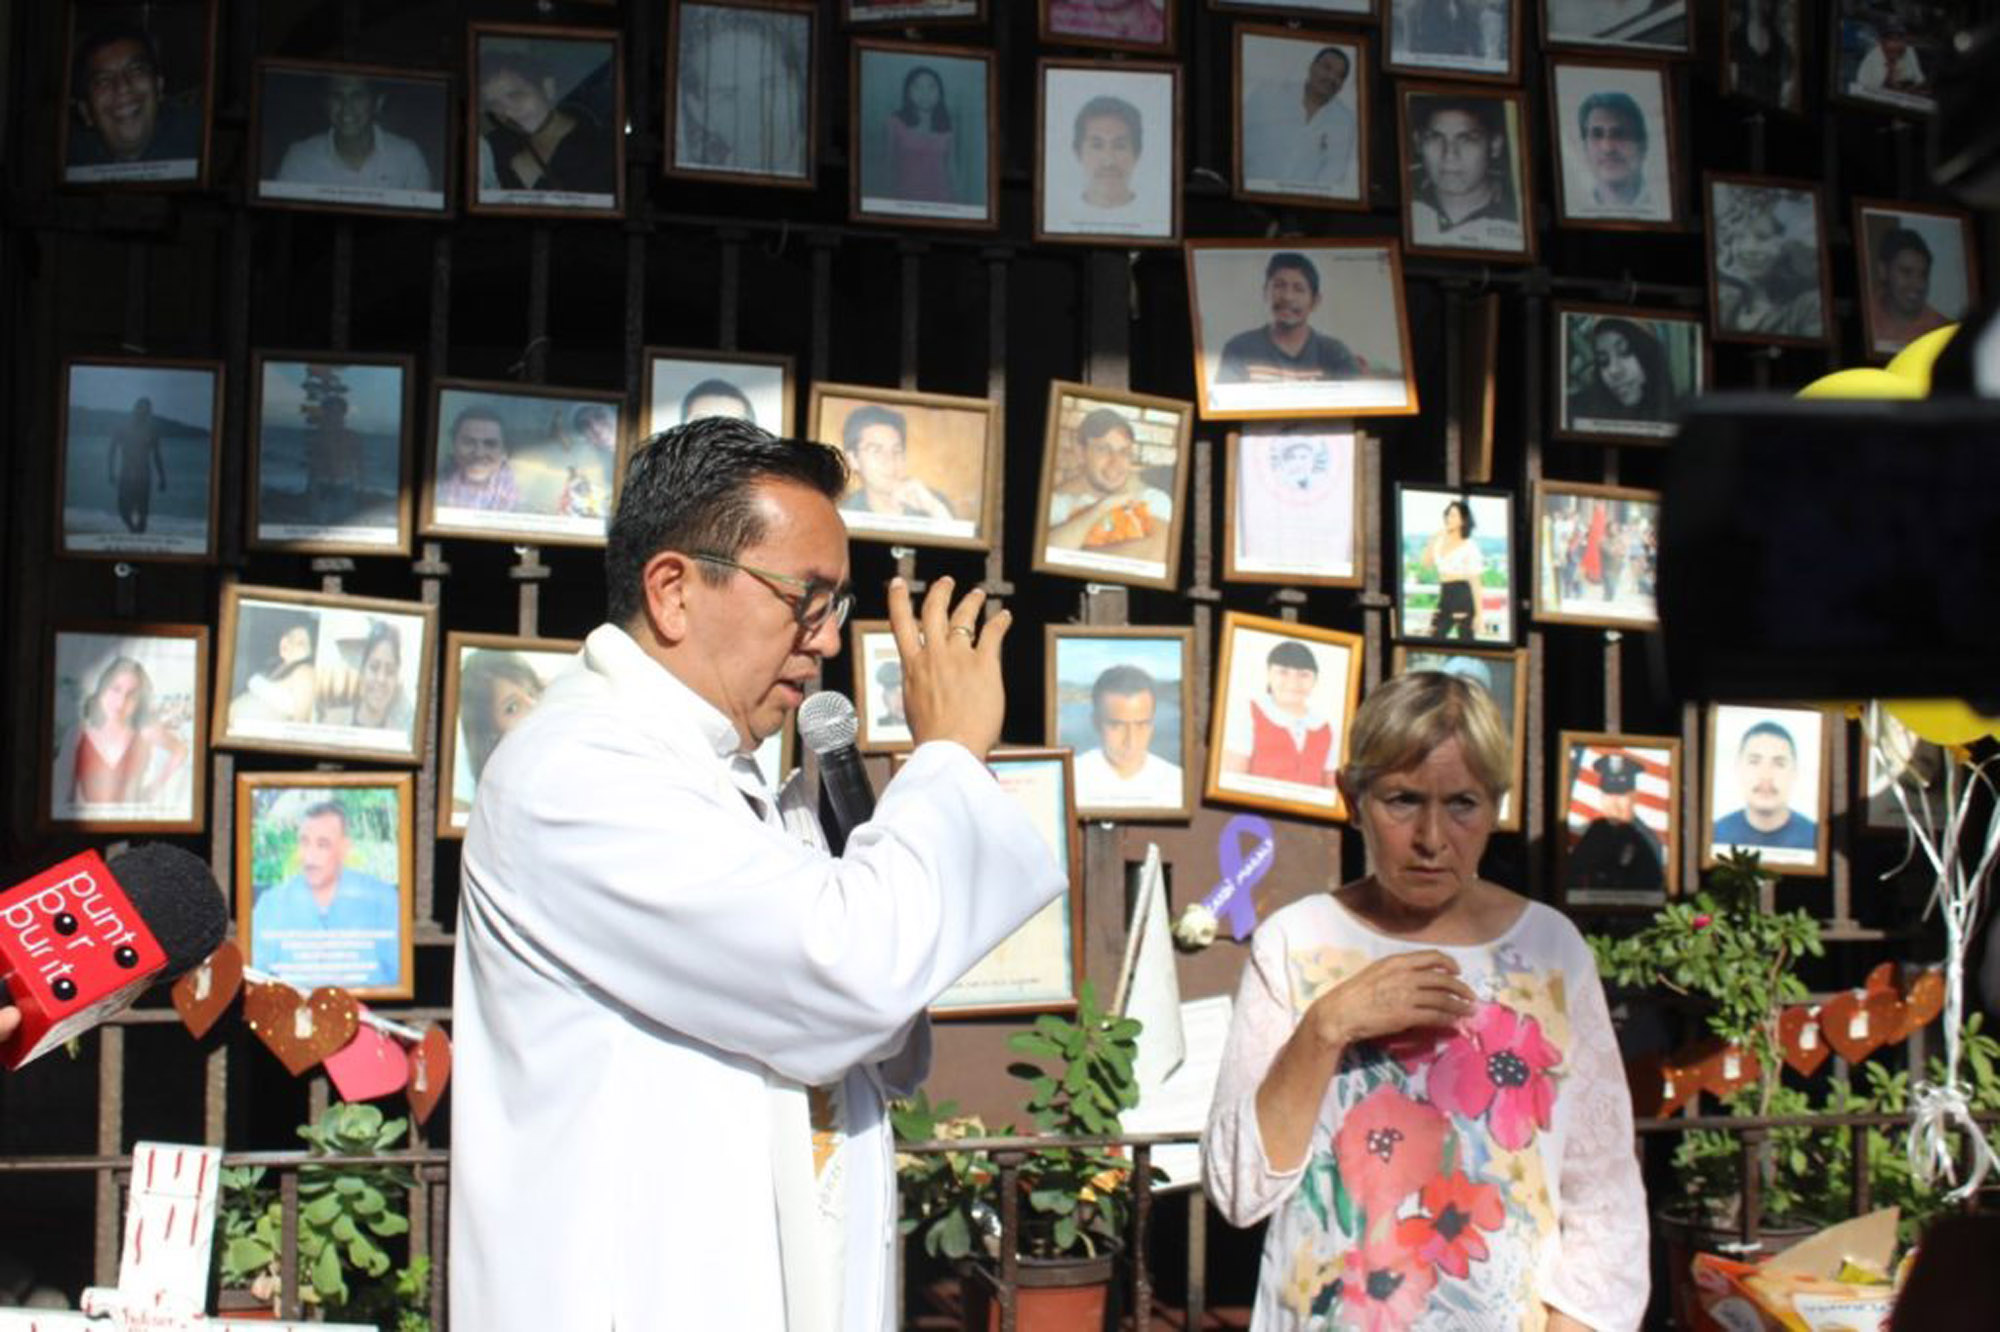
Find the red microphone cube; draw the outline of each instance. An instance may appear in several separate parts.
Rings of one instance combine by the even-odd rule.
[[[12,1070],[87,1030],[126,1005],[166,967],[167,956],[97,852],[77,855],[0,894],[0,978],[23,1017],[17,1032],[0,1047],[0,1063]]]

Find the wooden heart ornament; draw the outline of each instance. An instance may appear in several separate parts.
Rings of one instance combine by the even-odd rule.
[[[1832,1053],[1820,1026],[1819,1008],[1792,1007],[1781,1011],[1778,1023],[1778,1039],[1784,1062],[1796,1072],[1809,1077],[1823,1065]]]
[[[1920,1030],[1941,1016],[1945,1002],[1945,980],[1941,970],[1929,969],[1917,973],[1911,980],[1905,992],[1904,999],[1910,1031]]]
[[[1642,1118],[1663,1117],[1674,1114],[1688,1102],[1698,1089],[1663,1053],[1652,1053],[1630,1060],[1625,1067],[1635,1115]]]
[[[305,997],[285,984],[251,983],[245,991],[245,1021],[294,1076],[302,1075],[351,1042],[358,1025],[356,1001],[343,989],[323,986]]]
[[[1676,1053],[1670,1061],[1678,1070],[1679,1080],[1687,1082],[1690,1097],[1696,1090],[1707,1092],[1719,1098],[1756,1083],[1762,1068],[1754,1054],[1739,1047],[1724,1044],[1719,1038],[1709,1037],[1692,1043]]]
[[[233,940],[225,940],[206,960],[176,981],[171,991],[172,1003],[191,1035],[198,1040],[205,1035],[242,990],[243,966],[241,951]]]
[[[1891,960],[1879,964],[1870,971],[1864,981],[1863,988],[1867,993],[1884,992],[1898,992],[1900,988],[1897,972],[1897,964]]]
[[[426,1030],[421,1041],[408,1052],[409,1063],[408,1100],[417,1123],[425,1124],[442,1097],[450,1078],[452,1058],[449,1038],[441,1028],[433,1026]]]
[[[1850,1064],[1858,1063],[1890,1040],[1901,1021],[1901,1001],[1893,991],[1856,989],[1843,992],[1824,1002],[1820,1010],[1821,1030],[1832,1049]]]

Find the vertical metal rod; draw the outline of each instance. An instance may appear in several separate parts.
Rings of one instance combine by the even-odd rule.
[[[904,390],[915,390],[919,383],[918,356],[921,338],[922,259],[928,247],[919,242],[905,242],[899,247],[900,263],[900,304],[899,383]]]
[[[717,304],[717,349],[727,351],[737,350],[741,296],[741,262],[745,233],[739,230],[729,230],[720,237],[720,259]]]
[[[1205,1192],[1196,1189],[1189,1196],[1189,1208],[1186,1265],[1188,1277],[1185,1305],[1185,1328],[1198,1330],[1205,1323],[1206,1283],[1206,1233],[1209,1206]]]
[[[1465,399],[1466,377],[1465,368],[1464,299],[1454,287],[1444,293],[1444,345],[1446,372],[1446,400],[1443,469],[1444,484],[1449,488],[1463,485],[1465,470],[1464,446],[1469,405]]]
[[[1545,686],[1546,660],[1544,634],[1531,622],[1527,633],[1526,746],[1523,767],[1523,790],[1517,798],[1521,814],[1520,824],[1526,849],[1527,896],[1537,900],[1543,899],[1545,868],[1541,833],[1547,813],[1545,786],[1547,764]],[[1523,357],[1523,382],[1530,387],[1523,397],[1523,460],[1519,494],[1530,498],[1543,473],[1542,428],[1543,338],[1548,335],[1544,298],[1532,293],[1523,299],[1521,330]],[[1532,577],[1534,562],[1532,552],[1541,535],[1535,530],[1531,521],[1516,528],[1528,531],[1530,558],[1517,563]],[[1524,616],[1532,598],[1519,595],[1517,588],[1514,602],[1515,614]]]
[[[332,350],[345,352],[349,347],[351,331],[353,257],[353,225],[351,220],[343,217],[335,222],[333,234],[331,289],[329,295],[329,345]]]
[[[1007,395],[1007,329],[1009,313],[1008,297],[1012,252],[1008,248],[994,247],[982,252],[987,264],[987,328],[988,350],[987,396],[998,414],[1002,439],[986,496],[988,529],[997,534],[1005,532],[1005,490],[1004,407]],[[1004,543],[995,539],[986,556],[984,586],[991,609],[998,610],[1014,589],[1006,579]]]
[[[126,1028],[115,1024],[101,1027],[98,1066],[98,1114],[96,1150],[100,1157],[119,1156],[123,1151],[123,1119]],[[119,1192],[114,1168],[106,1165],[95,1172],[95,1243],[94,1282],[101,1286],[115,1283],[119,1267],[121,1225]]]
[[[1133,1145],[1133,1174],[1135,1197],[1132,1252],[1134,1308],[1133,1313],[1135,1332],[1150,1332],[1152,1324],[1152,1285],[1146,1256],[1153,1197],[1150,1178],[1150,1145],[1142,1143]]]

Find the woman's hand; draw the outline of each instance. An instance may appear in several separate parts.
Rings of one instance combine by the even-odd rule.
[[[1457,961],[1439,950],[1426,950],[1383,957],[1316,999],[1300,1025],[1313,1028],[1315,1037],[1330,1046],[1345,1047],[1359,1041],[1378,1040],[1418,1028],[1451,1026],[1474,1010],[1476,995],[1459,977]]]

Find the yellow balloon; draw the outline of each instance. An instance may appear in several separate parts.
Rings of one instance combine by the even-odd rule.
[[[1994,733],[2000,728],[2000,718],[1981,714],[1960,700],[1949,698],[1885,701],[1883,706],[1909,729],[1925,740],[1942,745],[1964,745]]]
[[[1803,399],[1847,399],[1914,400],[1925,396],[1927,385],[1919,386],[1914,380],[1882,369],[1869,367],[1840,370],[1824,376],[1801,389],[1796,396]]]
[[[1929,394],[1933,367],[1943,349],[1957,332],[1959,325],[1954,323],[1930,331],[1908,343],[1889,363],[1886,369],[1889,374],[1902,377],[1917,385],[1921,396]]]

